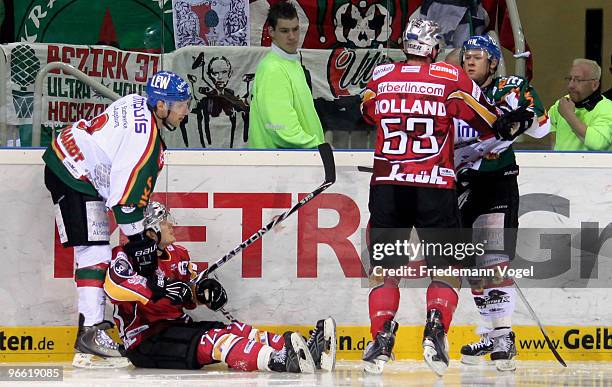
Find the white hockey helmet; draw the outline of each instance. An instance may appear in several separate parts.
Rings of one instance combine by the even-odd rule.
[[[425,57],[432,57],[434,60],[433,53],[434,48],[438,48],[442,40],[439,24],[433,21],[420,18],[416,18],[409,21],[405,29],[403,36],[404,53]]]
[[[161,202],[151,201],[147,206],[144,212],[144,217],[143,224],[145,230],[150,229],[157,233],[157,234],[161,234],[161,229],[160,225],[162,221],[168,220],[173,223],[173,220],[170,213],[167,209]]]

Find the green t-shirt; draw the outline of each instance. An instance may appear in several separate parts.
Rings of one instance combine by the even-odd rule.
[[[612,151],[612,101],[604,97],[593,109],[589,111],[585,108],[578,108],[574,110],[579,120],[588,125],[584,142],[574,133],[571,127],[558,111],[559,100],[549,109],[549,116],[551,120],[551,131],[556,133],[556,139],[554,150],[579,151]]]
[[[271,50],[259,64],[256,71],[249,117],[249,131],[248,148],[314,148],[324,141],[322,126],[314,106],[312,94],[308,86],[303,69],[296,55],[287,54],[277,47],[273,46]]]

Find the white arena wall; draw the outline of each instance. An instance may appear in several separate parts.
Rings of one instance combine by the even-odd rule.
[[[339,152],[335,153],[337,168],[337,182],[318,198],[289,218],[278,228],[217,271],[217,275],[228,291],[228,310],[242,321],[281,330],[293,325],[304,331],[321,316],[332,315],[338,321],[340,340],[344,340],[339,357],[357,358],[369,337],[367,299],[368,293],[358,255],[362,248],[361,234],[368,220],[367,202],[370,173],[358,172],[356,166],[371,166],[372,152]],[[43,183],[42,150],[0,149],[0,248],[3,253],[2,278],[0,285],[0,361],[43,360],[64,360],[70,353],[76,321],[76,299],[71,252],[54,243],[54,214],[50,196]],[[188,248],[194,261],[204,263],[214,262],[271,219],[291,206],[323,181],[323,171],[317,151],[178,151],[166,152],[166,166],[155,188],[155,200],[168,202],[178,226],[179,243]],[[520,169],[519,184],[522,197],[520,227],[581,228],[581,222],[598,222],[601,229],[612,223],[612,154],[560,153],[517,153]],[[553,339],[559,340],[559,348],[565,359],[612,360],[611,256],[612,244],[603,242],[598,261],[598,288],[534,288],[534,281],[525,278],[519,283]],[[401,327],[397,351],[399,358],[418,358],[425,310],[425,289],[402,288],[398,318]],[[469,291],[463,290],[450,335],[454,357],[458,352],[459,344],[473,338],[472,327],[478,319]],[[514,319],[519,339],[538,341],[542,336],[519,299]],[[545,346],[541,348],[518,348],[522,358],[552,359]],[[194,313],[197,318],[222,320],[223,316],[200,308]],[[119,235],[115,229],[112,244],[118,243]],[[54,341],[52,348],[43,342]],[[110,305],[106,314],[112,318]]]

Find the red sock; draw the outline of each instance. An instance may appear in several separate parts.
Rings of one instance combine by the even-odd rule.
[[[385,322],[393,319],[398,309],[400,296],[400,292],[397,285],[393,286],[386,281],[384,285],[371,290],[369,296],[369,312],[371,324],[371,329],[370,329],[373,340],[378,333],[384,329],[384,324]]]
[[[458,301],[458,295],[453,288],[445,283],[437,281],[432,281],[428,287],[426,296],[427,306],[427,311],[433,309],[437,309],[441,314],[445,332],[447,333],[451,323],[454,311],[455,311]]]

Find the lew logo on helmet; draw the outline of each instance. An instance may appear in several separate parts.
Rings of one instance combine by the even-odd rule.
[[[170,82],[170,77],[159,75],[155,75],[151,81],[151,85],[154,87],[162,89],[167,89],[168,86]]]

